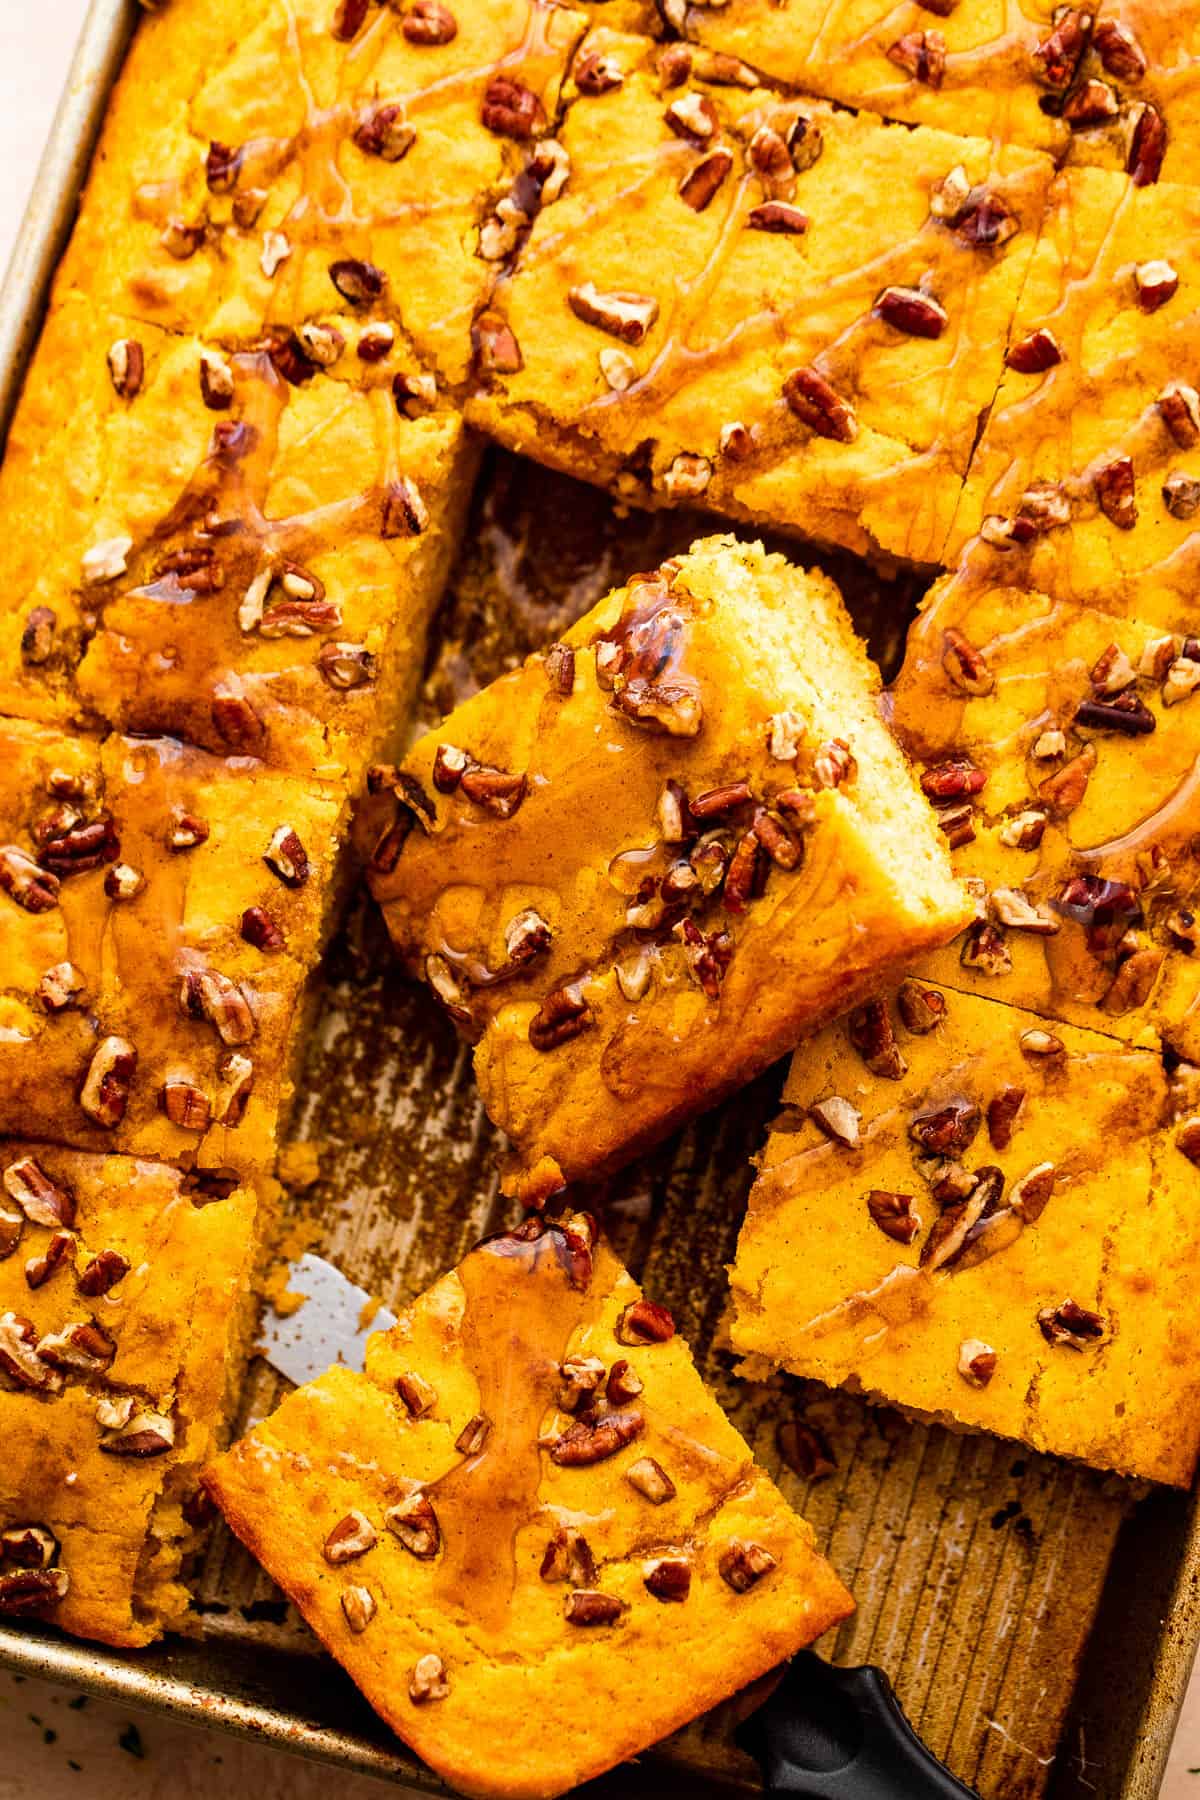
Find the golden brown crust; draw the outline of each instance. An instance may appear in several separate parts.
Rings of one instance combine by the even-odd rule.
[[[607,1250],[583,1251],[577,1222],[567,1245],[558,1233],[485,1245],[420,1299],[369,1348],[367,1377],[336,1369],[296,1394],[210,1470],[204,1479],[234,1528],[279,1580],[390,1725],[442,1775],[467,1794],[543,1800],[627,1758],[774,1665],[849,1612],[849,1596],[703,1388],[666,1312],[647,1304]],[[414,1482],[436,1518],[437,1553],[415,1554],[384,1518]],[[373,1544],[340,1564],[323,1551],[329,1532],[354,1510],[365,1516]],[[436,1657],[448,1692],[412,1699],[410,1688],[420,1657]],[[535,1710],[539,1725],[512,1758],[498,1753],[516,1717]],[[620,1368],[643,1388],[610,1404],[586,1384],[608,1384]],[[480,1451],[455,1447],[482,1412],[490,1423]],[[600,1458],[604,1434],[633,1419],[637,1433]],[[566,1357],[578,1359],[572,1412],[562,1409]],[[365,1589],[371,1600],[347,1605],[364,1629],[352,1630],[342,1603],[348,1589]],[[664,1557],[687,1588],[684,1599],[667,1597]],[[572,1622],[587,1611],[615,1613],[606,1623]],[[398,1388],[423,1408],[414,1420]],[[578,1459],[555,1446],[580,1445]]]

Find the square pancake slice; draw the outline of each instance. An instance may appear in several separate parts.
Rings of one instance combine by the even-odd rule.
[[[1183,605],[1175,631],[1012,585],[990,585],[969,565],[935,586],[909,636],[904,666],[891,693],[893,726],[918,765],[923,788],[934,799],[957,871],[975,890],[979,915],[959,942],[935,953],[921,968],[935,979],[1129,1039],[1152,1043],[1157,1029],[1190,1061],[1200,1049],[1196,907],[1200,894],[1196,807],[1200,768],[1200,640],[1188,634]]]
[[[0,1133],[24,1132],[84,1149],[122,1151],[174,1161],[269,1172],[274,1157],[274,1121],[291,1088],[291,1062],[307,979],[323,943],[345,806],[339,790],[275,772],[249,758],[218,758],[170,739],[71,737],[40,723],[0,722]]]
[[[650,40],[595,30],[577,60],[559,139],[570,168],[565,187],[540,212],[507,277],[475,321],[477,386],[466,415],[509,447],[649,506],[695,503],[866,553],[880,550],[924,563],[939,560],[979,422],[1002,375],[1004,341],[1036,237],[1052,163],[1044,155],[923,128],[911,130],[814,102],[729,84],[728,71],[674,61]]]
[[[1022,585],[1171,626],[1172,614],[1193,603],[1200,555],[1194,521],[1200,498],[1200,192],[1171,181],[1140,187],[1122,175],[1096,168],[1070,168],[1056,179],[1007,345],[1005,375],[974,457],[946,555],[951,563],[966,552],[996,584]]]
[[[278,1581],[386,1722],[456,1789],[471,1795],[546,1800],[637,1753],[776,1664],[850,1612],[850,1596],[704,1387],[666,1309],[645,1299],[581,1214],[548,1227],[539,1220],[482,1245],[369,1342],[365,1375],[337,1367],[297,1392],[206,1472],[204,1482],[238,1535]],[[532,1717],[537,1731],[514,1731],[514,1721]]]
[[[419,680],[427,620],[446,574],[475,465],[456,414],[438,409],[432,387],[406,398],[395,386],[403,368],[343,355],[343,367],[280,368],[264,349],[229,356],[199,339],[145,328],[70,299],[52,313],[18,407],[0,480],[0,590],[0,712],[67,722],[83,715],[131,731],[172,733],[217,752],[251,755],[281,767],[354,782],[394,733]]]
[[[1128,1474],[1187,1486],[1200,1444],[1200,1382],[1191,1289],[1197,1252],[1197,1169],[1183,1146],[1159,1055],[988,1000],[911,980],[803,1044],[792,1063],[781,1116],[764,1152],[731,1274],[736,1316],[731,1335],[751,1375],[773,1364],[969,1429],[984,1430]]]
[[[189,1599],[179,1577],[181,1559],[196,1538],[198,1469],[213,1455],[251,1322],[248,1303],[254,1248],[255,1195],[232,1184],[216,1192],[161,1164],[120,1155],[94,1156],[17,1138],[0,1142],[0,1414],[6,1453],[0,1471],[0,1619],[44,1618],[75,1634],[117,1645],[143,1645],[180,1619]]]
[[[461,383],[469,360],[471,313],[490,287],[498,261],[478,229],[487,213],[519,183],[531,214],[550,170],[538,150],[551,133],[566,65],[586,23],[579,13],[538,0],[419,0],[403,7],[353,0],[232,0],[215,9],[207,0],[176,0],[141,24],[116,88],[59,284],[129,318],[243,349],[265,336],[294,361],[310,329],[339,314],[351,353],[366,328],[392,330],[427,364]]]
[[[475,696],[417,744],[393,780],[397,819],[375,843],[371,879],[397,946],[476,1044],[476,1069],[488,1111],[515,1141],[527,1191],[612,1169],[763,1069],[810,1027],[846,1006],[921,948],[944,942],[969,920],[972,903],[951,878],[943,837],[876,709],[877,680],[830,580],[730,538],[711,538],[608,596],[558,643]]]

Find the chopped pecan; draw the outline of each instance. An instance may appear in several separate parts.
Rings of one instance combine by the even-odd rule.
[[[642,1457],[633,1462],[625,1471],[625,1478],[635,1489],[654,1505],[662,1505],[676,1496],[675,1484],[659,1462],[651,1457]]]
[[[472,339],[476,370],[484,376],[518,373],[523,367],[523,358],[515,335],[502,315],[494,309],[487,309],[477,317],[472,326]]]
[[[253,906],[241,913],[240,934],[244,941],[267,953],[279,951],[285,944],[284,934],[270,914],[263,907]]]
[[[907,1066],[896,1042],[894,1030],[886,1001],[876,996],[856,1008],[849,1014],[848,1031],[851,1044],[860,1054],[869,1070],[877,1076],[891,1080],[901,1080]]]
[[[508,960],[511,966],[521,967],[547,953],[551,945],[552,935],[550,926],[533,908],[527,908],[513,917],[505,928],[505,944]]]
[[[41,1254],[26,1260],[24,1272],[28,1286],[32,1289],[37,1289],[46,1283],[63,1261],[75,1243],[74,1235],[71,1231],[60,1230],[53,1233],[45,1245]]]
[[[497,818],[505,820],[513,816],[524,800],[527,789],[527,779],[525,775],[473,763],[462,775],[460,781],[461,791],[471,803],[479,806]]]
[[[394,326],[385,321],[368,324],[359,335],[356,346],[356,353],[361,360],[373,364],[383,360],[393,347],[395,336]]]
[[[45,1363],[62,1372],[89,1375],[98,1374],[110,1366],[116,1354],[117,1343],[109,1333],[93,1321],[71,1322],[57,1332],[45,1334],[39,1340],[36,1347],[37,1356]]]
[[[589,1004],[576,989],[561,986],[546,995],[529,1025],[528,1038],[532,1047],[540,1051],[556,1049],[595,1023]]]
[[[809,1115],[822,1132],[830,1139],[848,1148],[859,1148],[861,1113],[846,1099],[837,1095],[832,1095],[809,1106]]]
[[[96,1123],[107,1129],[114,1129],[124,1118],[137,1065],[137,1051],[130,1041],[111,1034],[102,1039],[93,1054],[79,1094],[79,1105]]]
[[[232,1047],[239,1047],[251,1042],[256,1032],[256,1019],[249,995],[243,987],[217,969],[189,970],[181,981],[180,998],[181,1010],[189,1016],[203,1018],[215,1027],[224,1045]]]
[[[975,647],[957,627],[947,627],[943,633],[942,666],[952,686],[959,691],[974,696],[990,695],[994,687],[994,676],[982,652]]]
[[[381,536],[386,539],[420,535],[428,525],[428,510],[416,483],[406,477],[399,477],[389,484],[383,495],[380,528]]]
[[[91,1258],[77,1277],[77,1283],[80,1293],[87,1297],[100,1297],[110,1292],[127,1274],[130,1266],[126,1258],[116,1250],[106,1249]]]
[[[626,1345],[641,1346],[668,1341],[675,1333],[674,1320],[669,1310],[662,1305],[642,1297],[625,1307],[616,1323],[615,1334],[619,1342]]]
[[[979,920],[970,926],[964,936],[960,959],[963,967],[976,969],[987,976],[998,977],[1011,973],[1013,959],[1006,943],[1004,929],[985,920]]]
[[[1037,1322],[1046,1341],[1054,1346],[1067,1346],[1079,1351],[1103,1337],[1106,1329],[1104,1319],[1097,1313],[1084,1308],[1069,1297],[1056,1307],[1047,1307],[1038,1312]]]
[[[1182,448],[1194,448],[1200,441],[1200,396],[1195,388],[1181,381],[1173,381],[1167,385],[1159,396],[1157,404],[1165,425],[1176,443]]]
[[[598,1419],[579,1419],[560,1436],[550,1449],[551,1461],[560,1466],[589,1466],[608,1459],[639,1437],[644,1429],[644,1416],[638,1407],[630,1407],[608,1412]]]
[[[873,1188],[865,1195],[869,1216],[884,1234],[896,1242],[907,1245],[914,1241],[921,1228],[921,1220],[913,1207],[913,1195]]]
[[[404,104],[397,102],[391,102],[372,107],[360,120],[353,134],[353,142],[366,154],[376,156],[387,162],[398,162],[407,154],[416,138],[416,128],[406,120]]]
[[[946,1001],[940,991],[925,986],[914,979],[907,978],[897,991],[896,1000],[901,1019],[907,1029],[915,1035],[923,1035],[934,1029],[946,1017]]]
[[[530,88],[510,77],[495,74],[489,81],[483,96],[481,115],[484,126],[495,134],[519,141],[527,140],[546,127],[546,115],[540,99]]]
[[[1165,259],[1158,258],[1136,265],[1133,272],[1134,287],[1138,305],[1145,313],[1153,313],[1169,302],[1178,290],[1179,278],[1176,269]]]
[[[283,883],[290,888],[297,889],[303,887],[309,879],[310,869],[309,860],[303,844],[294,828],[285,824],[277,827],[273,833],[263,859]]]
[[[944,78],[946,63],[946,44],[943,34],[935,30],[921,30],[904,34],[886,49],[887,59],[903,70],[914,80],[935,89],[940,89]]]
[[[62,1384],[62,1376],[40,1356],[37,1343],[37,1331],[32,1321],[11,1311],[0,1314],[0,1373],[22,1388],[56,1391]]]
[[[886,322],[907,335],[928,339],[935,339],[941,336],[948,323],[948,315],[942,305],[934,298],[920,289],[900,286],[889,286],[879,295],[874,308]]]
[[[369,261],[348,258],[336,260],[328,266],[329,278],[340,295],[353,305],[363,305],[379,300],[388,282],[384,271]]]
[[[356,1509],[350,1511],[333,1526],[325,1538],[322,1548],[323,1557],[331,1566],[339,1566],[363,1556],[377,1544],[377,1533],[363,1512]]]
[[[783,397],[791,410],[814,434],[844,443],[853,442],[857,436],[857,419],[853,409],[813,367],[803,367],[790,372],[783,385]]]
[[[568,1623],[585,1627],[606,1626],[614,1624],[626,1609],[625,1603],[615,1596],[595,1590],[575,1589],[565,1598],[564,1615]]]
[[[1071,86],[1080,61],[1090,41],[1093,20],[1091,13],[1081,8],[1068,6],[1060,9],[1055,18],[1054,30],[1033,50],[1033,58],[1041,80],[1052,89],[1065,90]]]
[[[1056,1177],[1056,1167],[1048,1161],[1034,1165],[1012,1188],[1009,1197],[1009,1206],[1028,1224],[1033,1224],[1040,1218],[1053,1194]]]
[[[684,1553],[667,1553],[647,1559],[642,1565],[644,1586],[652,1596],[663,1602],[682,1602],[686,1600],[690,1591],[691,1579],[691,1565]]]
[[[208,822],[180,806],[174,808],[167,838],[168,848],[176,852],[195,848],[207,841],[211,831]]]
[[[392,379],[392,395],[397,412],[410,419],[418,418],[434,407],[437,397],[436,377],[427,373],[415,373],[401,370],[395,373]]]
[[[1051,1057],[1065,1054],[1065,1045],[1060,1038],[1041,1027],[1034,1027],[1021,1034],[1019,1042],[1022,1052],[1028,1056]]]
[[[385,1512],[384,1521],[388,1528],[412,1555],[420,1560],[429,1560],[437,1554],[441,1543],[440,1527],[434,1507],[421,1484],[415,1481],[409,1481],[401,1484],[406,1490],[400,1500]]]
[[[1090,77],[1079,83],[1062,105],[1061,117],[1074,129],[1085,129],[1105,124],[1117,117],[1120,110],[1118,97],[1111,85],[1095,77]]]
[[[578,1355],[566,1357],[560,1365],[562,1383],[557,1394],[557,1403],[561,1410],[573,1413],[580,1411],[586,1404],[590,1404],[605,1377],[605,1365],[599,1357]]]
[[[1098,756],[1093,744],[1087,743],[1080,752],[1060,769],[1042,781],[1038,787],[1038,796],[1057,817],[1067,816],[1081,804]]]
[[[85,989],[85,982],[82,973],[70,962],[64,961],[47,970],[41,978],[38,989],[38,996],[47,1013],[56,1014],[81,1004]]]
[[[694,687],[689,682],[664,680],[652,681],[636,676],[613,694],[612,706],[628,721],[645,729],[676,737],[696,737],[703,726],[703,705]]]
[[[1121,961],[1112,982],[1103,997],[1101,1003],[1103,1011],[1111,1016],[1120,1016],[1146,1004],[1154,987],[1164,959],[1164,951],[1148,947],[1135,950]]]
[[[801,235],[808,230],[809,216],[798,207],[788,202],[773,200],[758,204],[747,214],[745,222],[747,228],[782,235]]]
[[[957,756],[927,767],[922,774],[920,784],[923,792],[932,800],[937,801],[976,794],[986,785],[987,774],[967,756]]]
[[[550,690],[563,697],[568,697],[573,693],[575,685],[575,651],[569,644],[558,642],[550,645],[543,655],[543,661]]]
[[[16,845],[0,846],[0,888],[26,911],[36,915],[57,907],[60,883],[54,874],[41,868],[35,860]]]
[[[678,190],[680,197],[688,207],[697,212],[705,211],[727,178],[733,163],[732,153],[724,147],[718,147],[700,159],[681,179]]]
[[[1165,119],[1157,107],[1149,103],[1139,104],[1130,115],[1131,127],[1125,165],[1134,185],[1139,187],[1156,183],[1160,177],[1167,144],[1167,129]]]
[[[956,1098],[942,1106],[917,1114],[910,1124],[909,1135],[925,1152],[939,1156],[957,1156],[967,1149],[973,1141],[982,1122],[979,1106],[964,1098]]]
[[[65,1569],[55,1567],[19,1569],[0,1575],[0,1616],[21,1617],[36,1615],[60,1603],[69,1590],[69,1577]]]
[[[491,1430],[491,1422],[485,1414],[477,1413],[468,1420],[459,1433],[455,1441],[455,1448],[461,1454],[468,1457],[474,1457],[483,1449]]]
[[[691,453],[680,453],[674,458],[663,476],[664,489],[672,499],[695,499],[705,492],[711,480],[713,466],[707,457]]]
[[[586,282],[569,289],[568,302],[574,314],[584,322],[603,330],[629,344],[636,345],[642,342],[658,316],[658,303],[655,299],[629,292],[602,292],[591,282]]]
[[[1137,522],[1137,500],[1133,478],[1133,460],[1127,455],[1117,455],[1112,461],[1097,469],[1092,481],[1101,513],[1121,531],[1131,531]]]
[[[737,1593],[746,1592],[777,1566],[777,1559],[764,1547],[750,1540],[733,1538],[718,1558],[718,1569],[723,1581]]]
[[[1059,929],[1058,921],[1043,907],[1032,903],[1020,888],[998,887],[990,895],[991,908],[998,923],[1008,929],[1024,931],[1043,936],[1054,935]]]
[[[1125,736],[1138,736],[1150,734],[1156,729],[1156,719],[1138,695],[1130,690],[1111,700],[1087,699],[1080,703],[1074,716],[1076,727],[1098,732],[1112,732]]]
[[[42,866],[61,879],[87,872],[117,859],[120,853],[120,844],[111,818],[105,814],[87,823],[79,823],[45,840],[40,849],[38,859]]]
[[[1023,338],[1009,347],[1005,359],[1007,366],[1018,372],[1028,374],[1041,374],[1063,362],[1063,351],[1054,333],[1047,328],[1035,328]]]
[[[411,44],[423,46],[442,46],[452,41],[457,33],[457,23],[453,13],[443,0],[414,0],[403,16],[401,28],[404,36]]]
[[[330,33],[337,40],[343,42],[351,42],[361,29],[365,21],[368,9],[369,0],[337,0],[330,25]]]
[[[594,97],[613,91],[623,85],[624,75],[619,65],[613,57],[603,55],[599,50],[589,50],[579,57],[574,67],[574,79],[580,93]]]
[[[57,1538],[49,1528],[40,1524],[27,1524],[8,1527],[0,1535],[0,1560],[27,1569],[47,1569],[57,1562],[60,1547]]]
[[[165,1082],[160,1091],[160,1102],[163,1111],[171,1123],[184,1130],[203,1132],[207,1130],[211,1120],[211,1108],[207,1095],[193,1083],[176,1078]]]
[[[72,1227],[75,1223],[76,1205],[74,1194],[66,1184],[53,1181],[32,1156],[24,1156],[7,1165],[2,1176],[4,1189],[31,1223],[53,1229]]]
[[[986,1115],[989,1139],[995,1149],[1002,1151],[1008,1148],[1011,1143],[1015,1125],[1026,1098],[1025,1089],[1007,1084],[988,1103]]]
[[[433,1652],[427,1652],[418,1659],[411,1672],[408,1686],[409,1696],[414,1704],[422,1705],[445,1699],[450,1693],[450,1684],[444,1662],[440,1656]]]
[[[960,1344],[957,1363],[958,1372],[969,1385],[979,1388],[986,1387],[994,1375],[998,1362],[997,1352],[980,1339],[967,1339]]]
[[[395,1380],[395,1387],[410,1418],[418,1420],[430,1414],[437,1403],[437,1393],[430,1383],[413,1370],[398,1375]]]
[[[547,1544],[540,1567],[540,1578],[548,1582],[567,1581],[572,1587],[586,1589],[593,1587],[597,1578],[597,1569],[590,1547],[582,1534],[572,1528],[559,1526]]]
[[[1162,489],[1164,503],[1171,516],[1181,519],[1191,519],[1200,508],[1200,481],[1180,471],[1176,471],[1167,476]]]
[[[340,1605],[348,1626],[355,1634],[362,1634],[376,1614],[376,1602],[371,1590],[365,1586],[356,1584],[345,1588],[340,1597]]]
[[[1136,82],[1146,73],[1148,65],[1146,56],[1136,38],[1128,27],[1116,20],[1108,19],[1097,22],[1094,28],[1092,42],[1106,72],[1120,80]]]
[[[331,367],[338,361],[345,348],[345,340],[341,331],[331,324],[318,322],[305,322],[296,327],[296,338],[307,360],[321,367]]]
[[[719,121],[715,106],[710,99],[693,91],[689,91],[671,103],[664,113],[665,122],[676,135],[693,142],[705,144],[715,136],[719,128]]]
[[[144,382],[145,362],[143,347],[137,339],[121,338],[114,341],[107,352],[107,363],[113,388],[118,396],[125,399],[133,399],[141,390]]]
[[[230,1051],[220,1058],[217,1069],[218,1087],[212,1106],[213,1118],[230,1129],[236,1129],[243,1122],[254,1084],[254,1065],[250,1058],[236,1051]]]
[[[623,1407],[643,1393],[643,1380],[627,1359],[619,1358],[613,1364],[609,1372],[605,1386],[605,1397],[611,1407]]]

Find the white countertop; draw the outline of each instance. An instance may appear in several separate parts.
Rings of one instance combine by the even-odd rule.
[[[266,1748],[140,1715],[37,1682],[0,1675],[0,1800],[208,1800],[251,1793],[259,1800],[326,1800],[331,1788],[330,1771]],[[8,72],[0,115],[0,267],[6,264],[87,0],[0,0],[0,66]],[[1200,1800],[1200,1679],[1195,1677],[1160,1800]],[[370,1778],[336,1776],[337,1800],[379,1800],[388,1785]]]

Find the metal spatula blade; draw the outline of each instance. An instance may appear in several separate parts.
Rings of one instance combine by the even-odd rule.
[[[305,1253],[288,1266],[288,1292],[305,1296],[303,1304],[284,1316],[269,1306],[264,1311],[256,1348],[274,1370],[300,1385],[315,1378],[335,1363],[360,1371],[364,1368],[366,1340],[377,1331],[391,1329],[397,1318],[387,1308],[375,1305],[372,1297],[327,1260],[312,1253]]]

